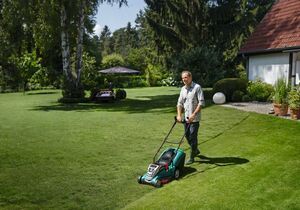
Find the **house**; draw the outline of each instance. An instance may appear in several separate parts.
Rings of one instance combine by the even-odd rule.
[[[300,0],[277,0],[262,20],[255,29],[251,36],[246,41],[239,51],[239,55],[247,58],[247,74],[249,80],[253,80],[260,79],[265,82],[270,84],[274,84],[278,78],[286,78],[286,80],[291,82],[292,85],[299,85],[300,81]]]

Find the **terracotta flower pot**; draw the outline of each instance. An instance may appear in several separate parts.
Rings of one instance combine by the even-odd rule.
[[[295,119],[294,120],[300,119],[300,109],[290,109],[290,113],[291,119]]]
[[[273,104],[275,115],[279,116],[283,116],[287,115],[288,111],[288,105],[284,104]]]

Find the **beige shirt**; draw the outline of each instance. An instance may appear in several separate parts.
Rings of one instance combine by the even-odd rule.
[[[184,108],[185,120],[193,113],[198,105],[204,106],[204,97],[202,89],[200,85],[193,82],[192,82],[191,86],[188,88],[185,86],[184,85],[181,89],[180,95],[178,99],[177,106],[180,106]],[[201,118],[201,112],[197,113],[193,122],[199,122]]]

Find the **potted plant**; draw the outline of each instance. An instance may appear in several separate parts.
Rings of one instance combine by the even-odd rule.
[[[295,87],[289,92],[288,97],[288,102],[290,110],[290,115],[292,119],[300,119],[300,87],[297,88]]]
[[[274,87],[273,104],[275,115],[283,116],[287,115],[288,111],[288,95],[290,88],[288,84],[286,82],[284,78],[281,78],[277,80]]]

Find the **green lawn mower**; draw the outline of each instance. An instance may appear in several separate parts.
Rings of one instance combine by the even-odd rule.
[[[171,133],[177,122],[176,118],[175,116],[175,121],[166,137],[164,139],[162,143],[153,158],[153,162],[148,166],[147,172],[143,175],[138,177],[138,183],[143,184],[148,184],[156,187],[160,187],[164,184],[167,183],[173,179],[179,179],[182,173],[184,166],[186,153],[185,155],[184,151],[180,147],[184,140],[185,134],[182,136],[179,142],[172,142],[166,141]],[[161,154],[157,160],[156,158],[165,143],[178,144],[178,147],[171,147],[164,150]],[[186,122],[181,122],[184,123]]]

